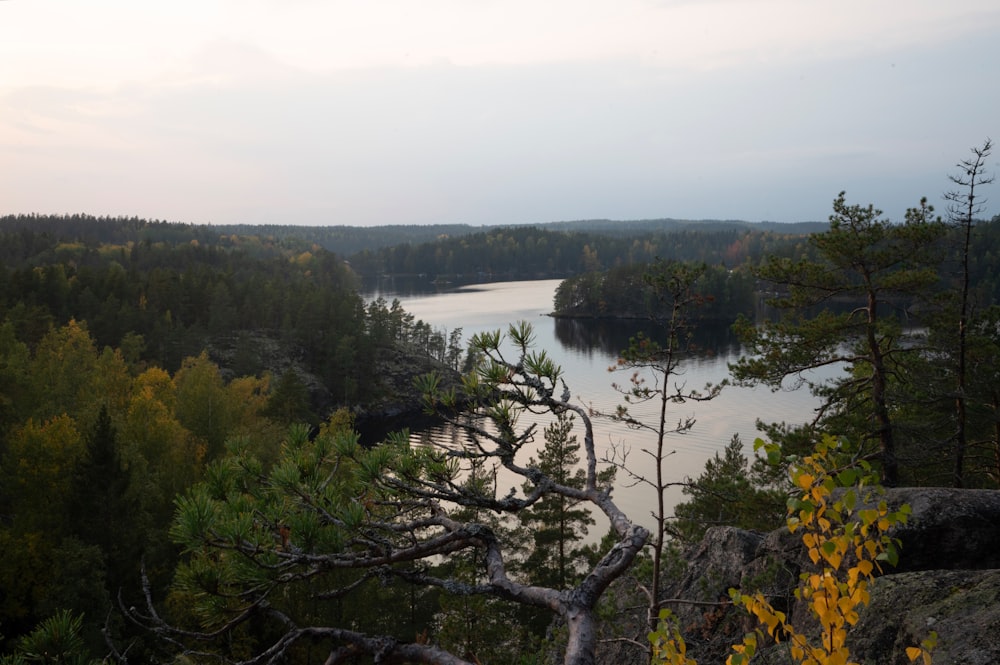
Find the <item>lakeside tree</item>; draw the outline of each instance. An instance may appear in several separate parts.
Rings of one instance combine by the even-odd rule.
[[[621,394],[625,402],[607,417],[632,429],[652,433],[652,445],[638,448],[642,456],[639,462],[629,461],[631,449],[623,444],[613,446],[607,460],[623,474],[626,484],[647,486],[653,494],[651,515],[654,524],[650,546],[652,563],[650,579],[639,584],[647,600],[646,626],[651,630],[655,629],[658,621],[665,554],[670,536],[676,535],[671,526],[672,515],[666,501],[667,489],[688,484],[687,479],[670,479],[665,462],[675,451],[668,446],[668,437],[687,433],[695,426],[695,418],[682,415],[673,423],[670,407],[715,399],[723,385],[708,385],[698,388],[688,387],[681,378],[683,362],[693,348],[693,329],[696,310],[706,298],[696,287],[705,270],[705,266],[678,262],[658,261],[643,275],[643,281],[655,298],[648,311],[650,318],[657,326],[661,339],[653,339],[641,334],[633,339],[609,371],[629,373],[627,383],[613,383],[612,387]]]
[[[778,391],[789,378],[796,387],[806,384],[823,401],[819,416],[832,431],[860,432],[862,452],[867,455],[873,442],[881,463],[882,482],[888,486],[896,486],[900,475],[889,383],[906,373],[897,370],[919,348],[901,343],[903,319],[916,314],[913,305],[929,296],[938,279],[937,245],[947,229],[924,199],[919,207],[908,210],[903,224],[894,224],[872,206],[848,205],[844,191],[834,200],[829,231],[809,237],[818,258],[795,260],[773,257],[757,269],[757,275],[778,293],[767,301],[783,313],[779,319],[754,322],[742,316],[736,327],[747,348],[744,357],[730,366],[733,378],[741,385],[766,385]],[[848,368],[843,377],[827,381],[807,379],[808,371],[838,365]]]
[[[786,493],[761,481],[754,472],[744,451],[744,444],[737,433],[732,438],[722,453],[717,452],[706,461],[703,472],[690,483],[682,487],[682,493],[689,498],[673,507],[676,520],[674,530],[682,542],[698,543],[709,527],[723,525],[758,531],[768,531],[781,523],[785,508]]]
[[[229,637],[230,659],[248,663],[280,662],[307,648],[320,649],[333,661],[354,654],[367,654],[382,662],[470,663],[421,637],[366,631],[359,625],[322,623],[322,604],[344,603],[381,585],[410,585],[451,595],[495,598],[552,613],[565,624],[564,662],[575,665],[593,663],[597,636],[597,604],[606,587],[627,571],[648,540],[648,530],[631,522],[600,482],[591,421],[587,410],[572,403],[559,367],[543,352],[534,351],[532,327],[524,322],[507,331],[476,335],[471,342],[480,360],[458,390],[445,390],[433,375],[423,381],[428,406],[470,435],[471,444],[412,447],[403,435],[367,450],[359,445],[357,435],[345,428],[323,430],[315,440],[295,431],[286,440],[277,463],[268,470],[240,441],[229,442],[229,455],[208,469],[205,480],[180,498],[172,534],[185,553],[175,588],[190,628],[172,628],[162,621],[151,596],[144,613],[131,616],[164,636],[181,641]],[[607,520],[617,539],[613,546],[568,589],[544,587],[516,578],[507,545],[488,522],[458,519],[464,510],[475,509],[515,515],[554,495],[586,503]],[[538,424],[521,422],[530,413],[555,415],[573,413],[583,427],[584,487],[561,483],[524,459]],[[492,483],[463,483],[473,466],[498,469],[532,485],[526,494],[499,491]],[[472,578],[439,577],[438,560],[475,552],[476,572]]]
[[[533,548],[524,563],[524,568],[533,583],[563,590],[576,583],[579,572],[586,561],[588,550],[581,546],[582,537],[588,535],[588,528],[596,523],[584,502],[561,494],[552,494],[544,497],[520,514],[520,523],[528,528],[533,542]],[[536,461],[534,457],[529,458],[527,467],[536,467],[557,484],[583,490],[586,484],[586,472],[578,466],[580,462],[579,452],[581,447],[573,430],[575,419],[572,414],[560,413],[544,430],[544,444]],[[615,474],[613,467],[599,473],[598,484],[609,491]],[[534,491],[534,484],[529,481],[521,487],[526,494]]]

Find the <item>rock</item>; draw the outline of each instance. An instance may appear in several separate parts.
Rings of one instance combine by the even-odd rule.
[[[892,534],[901,540],[902,545],[900,562],[894,572],[940,569],[1000,569],[1000,491],[946,488],[897,488],[886,491],[887,504],[895,509],[907,502],[913,511],[908,524],[896,529]]]
[[[380,349],[373,365],[373,370],[378,378],[378,397],[356,409],[356,425],[364,443],[373,443],[381,440],[388,433],[405,427],[412,430],[431,425],[439,420],[424,413],[423,397],[414,385],[414,380],[418,377],[432,372],[439,375],[445,388],[459,384],[459,375],[453,369],[427,356],[405,351],[397,348]]]
[[[952,665],[984,665],[1000,662],[1000,570],[931,570],[888,575],[881,578],[872,587],[871,602],[852,631],[850,641],[853,657],[861,664],[905,664],[910,662],[905,653],[907,647],[919,645],[933,630],[938,633],[938,643],[932,652],[933,662]]]
[[[860,622],[852,630],[848,641],[857,662],[864,664],[908,664],[904,648],[917,645],[933,630],[939,634],[933,662],[975,665],[1000,661],[1000,491],[939,488],[900,488],[889,490],[884,497],[892,508],[908,503],[913,511],[907,524],[898,526],[891,535],[902,541],[898,568],[887,568],[872,586],[871,604],[861,612]],[[685,552],[686,570],[663,590],[667,605],[677,616],[688,647],[688,655],[701,663],[724,663],[730,647],[756,624],[728,601],[728,588],[738,588],[747,593],[761,589],[777,609],[786,612],[799,627],[812,623],[807,606],[793,596],[801,572],[810,568],[799,534],[791,534],[784,528],[762,535],[730,527],[710,528],[702,542]],[[785,647],[768,648],[761,663],[789,663]],[[633,661],[625,661],[619,652],[617,663],[643,661],[636,648]]]
[[[207,345],[208,356],[220,367],[220,373],[226,381],[244,375],[259,375],[267,372],[277,379],[287,372],[294,372],[305,387],[309,395],[312,412],[325,416],[330,413],[334,404],[333,396],[323,380],[309,369],[305,351],[300,345],[262,331],[247,330],[231,335],[214,336]]]

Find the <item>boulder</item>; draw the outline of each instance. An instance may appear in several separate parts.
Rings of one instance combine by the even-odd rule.
[[[852,656],[862,665],[871,664],[904,665],[910,662],[905,652],[905,648],[917,645],[934,630],[938,636],[938,643],[932,652],[933,662],[952,665],[985,665],[1000,662],[1000,569],[987,570],[933,570],[909,572],[884,576],[872,587],[870,604],[851,633]]]
[[[888,504],[895,510],[904,503],[910,505],[912,514],[908,524],[900,526],[892,535],[901,540],[901,558],[893,573],[939,569],[1000,569],[1000,491],[947,488],[895,488],[887,491],[886,498]]]
[[[1000,661],[1000,491],[941,488],[901,488],[888,490],[884,498],[892,508],[908,503],[913,511],[907,524],[898,526],[892,534],[901,541],[900,564],[887,570],[872,586],[871,604],[862,611],[859,623],[852,629],[849,642],[857,662],[877,664],[908,663],[904,648],[917,645],[933,630],[938,633],[938,646],[934,653],[934,662],[979,664]],[[662,591],[666,604],[677,616],[691,656],[702,663],[723,663],[732,645],[756,624],[729,602],[728,590],[763,591],[775,606],[801,626],[812,623],[807,606],[794,596],[801,572],[811,568],[799,535],[782,528],[763,535],[729,527],[710,528],[702,542],[685,552],[686,569]],[[779,646],[761,655],[765,663],[787,662],[787,650]]]

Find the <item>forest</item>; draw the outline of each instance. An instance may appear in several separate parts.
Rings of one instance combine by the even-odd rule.
[[[922,201],[900,222],[838,196],[828,224],[783,229],[734,223],[602,225],[423,229],[401,245],[383,245],[375,231],[194,226],[136,219],[24,215],[0,217],[0,548],[0,662],[283,662],[588,663],[601,640],[628,641],[640,663],[656,656],[657,596],[683,549],[719,523],[764,530],[782,524],[789,487],[784,460],[802,458],[820,437],[846,459],[871,465],[881,483],[996,488],[1000,477],[1000,307],[1000,217],[980,221],[987,146],[954,181],[961,187],[942,219]],[[570,388],[525,323],[463,341],[460,331],[435,330],[393,302],[361,296],[362,280],[386,274],[463,280],[565,277],[553,307],[559,315],[647,317],[659,324],[659,338],[635,338],[618,363],[633,374],[618,412],[600,415],[572,402]],[[849,369],[843,380],[809,386],[825,405],[808,423],[761,423],[768,454],[750,460],[735,440],[683,487],[687,500],[668,516],[661,507],[652,533],[619,510],[609,489],[616,478],[649,483],[663,496],[664,439],[694,426],[669,414],[668,405],[712,398],[724,385],[701,392],[671,388],[699,321],[732,321],[749,351],[732,369],[734,383],[779,387],[811,368],[839,362]],[[363,446],[356,419],[398,389],[385,378],[402,357],[419,358],[409,399],[417,410],[453,424],[465,437],[446,450],[411,445],[403,432]],[[594,451],[594,421],[603,417],[659,432],[653,476],[624,457],[598,461]],[[623,604],[642,609],[639,636],[615,633]],[[630,407],[648,400],[665,406],[657,423],[632,415]],[[498,468],[518,478],[515,490],[499,492]],[[534,440],[544,441],[537,458],[526,453]]]

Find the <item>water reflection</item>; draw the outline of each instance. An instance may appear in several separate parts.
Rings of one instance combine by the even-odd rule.
[[[477,332],[507,328],[508,324],[525,319],[535,326],[537,349],[543,349],[560,365],[575,402],[605,413],[612,413],[623,397],[611,388],[611,383],[623,378],[607,371],[632,337],[642,330],[654,337],[661,336],[648,322],[577,319],[555,319],[548,317],[559,280],[493,283],[410,295],[381,291],[368,296],[399,297],[405,310],[436,328],[463,329],[466,341]],[[675,481],[696,477],[703,471],[706,460],[724,448],[734,434],[738,434],[749,452],[757,432],[756,421],[802,423],[812,418],[816,400],[804,391],[775,393],[763,387],[755,389],[731,386],[710,402],[671,404],[670,419],[694,418],[698,422],[689,433],[671,437],[667,448],[677,451],[667,461],[666,474]],[[718,383],[728,377],[728,364],[740,356],[740,345],[728,326],[701,324],[695,329],[698,352],[686,358],[673,381],[698,390],[707,383]],[[598,457],[609,453],[613,447],[633,450],[630,462],[636,464],[640,473],[647,473],[648,458],[640,451],[653,445],[643,433],[602,418],[594,422]],[[644,486],[631,486],[622,481],[614,492],[624,510],[648,527],[652,499]],[[410,423],[414,443],[431,438],[447,445],[461,445],[461,435],[447,428],[415,427]],[[640,416],[650,420],[657,416],[654,404],[635,407]],[[669,505],[684,499],[679,488],[673,487],[666,493]]]
[[[654,340],[663,340],[664,329],[650,321],[559,318],[555,320],[555,337],[563,347],[589,357],[599,354],[612,359],[629,346],[631,339],[641,333]],[[688,348],[688,355],[694,358],[736,357],[740,351],[740,343],[728,325],[717,323],[704,323],[698,325],[693,339]]]

